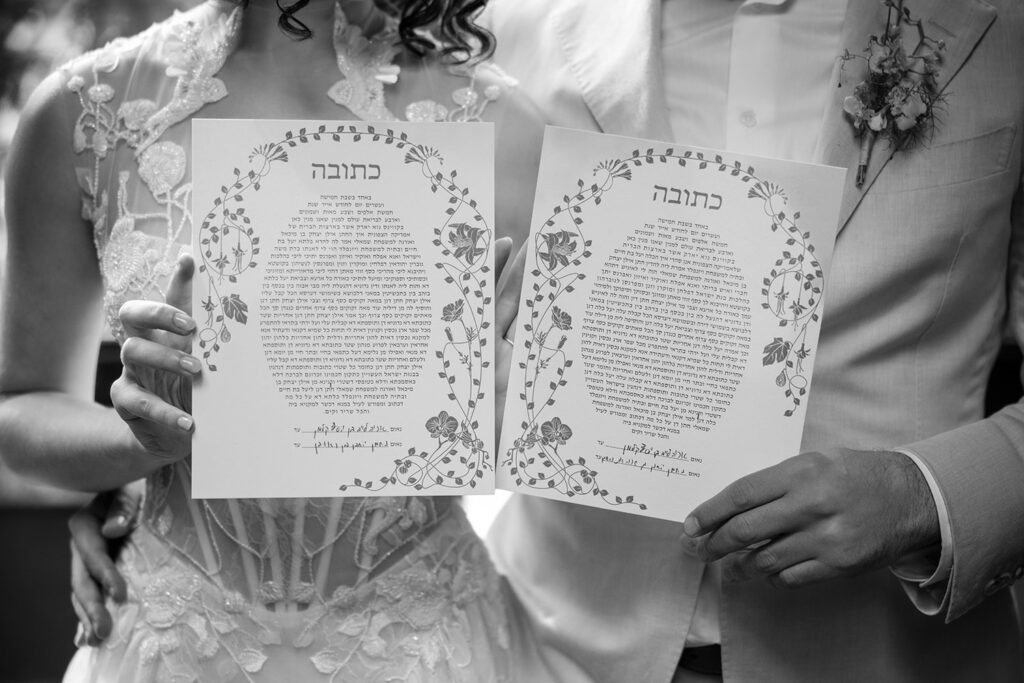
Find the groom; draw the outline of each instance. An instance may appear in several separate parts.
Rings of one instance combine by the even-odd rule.
[[[918,146],[894,153],[879,139],[860,187],[848,173],[801,455],[738,481],[677,524],[524,496],[514,496],[491,531],[492,547],[543,641],[541,650],[558,680],[620,682],[687,680],[770,681],[1021,681],[1024,660],[1008,585],[1024,574],[1024,404],[981,420],[985,385],[1008,317],[1018,341],[1024,339],[1024,204],[1021,186],[1021,152],[1024,129],[1024,5],[1016,0],[907,0],[906,5],[930,38],[943,41],[942,106]],[[838,60],[846,52],[863,55],[871,35],[883,35],[887,10],[879,0],[496,0],[489,21],[499,40],[496,61],[517,78],[555,125],[857,168],[860,145],[842,105],[866,72],[865,60]]]

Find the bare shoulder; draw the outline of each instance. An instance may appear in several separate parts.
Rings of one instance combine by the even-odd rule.
[[[75,183],[72,168],[72,134],[74,118],[69,97],[67,73],[56,71],[48,76],[33,92],[19,118],[8,161],[6,189],[7,193],[8,220],[12,227],[17,227],[16,215],[22,205],[41,198],[40,193],[46,189],[52,192],[54,184]],[[17,237],[12,229],[12,240]]]

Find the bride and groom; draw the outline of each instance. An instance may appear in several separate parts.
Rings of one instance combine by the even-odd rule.
[[[927,142],[906,151],[875,148],[861,187],[849,173],[802,455],[741,480],[701,506],[681,525],[514,495],[493,527],[490,546],[507,583],[494,576],[478,543],[466,535],[456,507],[368,504],[355,511],[340,504],[289,511],[262,504],[214,509],[172,496],[147,501],[149,535],[135,531],[130,550],[160,569],[138,578],[134,606],[146,628],[114,632],[140,668],[184,653],[198,669],[251,678],[284,674],[282,651],[301,652],[318,674],[346,679],[488,680],[669,681],[701,676],[681,652],[721,644],[721,676],[729,680],[1020,680],[1022,655],[1008,584],[1024,572],[1024,433],[1019,405],[981,420],[983,389],[1006,320],[1021,337],[1021,127],[1024,123],[1023,10],[1016,3],[945,0],[907,5],[945,45],[940,84],[949,94]],[[768,146],[786,140],[813,161],[855,169],[861,154],[842,104],[860,78],[837,55],[861,52],[886,25],[889,6],[870,0],[827,3],[712,3],[519,0],[494,4],[487,20],[497,36],[497,60],[553,124],[658,139],[751,132],[764,127]],[[196,579],[195,564],[211,562],[243,586],[268,557],[266,538],[251,538],[256,528],[303,540],[289,558],[311,556],[330,578],[316,601],[303,603],[299,594],[237,595]],[[750,73],[771,56],[789,66],[806,57],[824,73],[781,92],[759,92]],[[411,533],[374,534],[369,555],[358,557],[368,538],[357,527],[390,519],[407,521]],[[349,577],[334,577],[324,551],[356,553]],[[714,50],[686,52],[672,47],[698,44],[706,35]],[[167,555],[167,539],[188,550],[187,561]],[[782,131],[788,120],[817,122]],[[716,86],[700,78],[725,73]],[[702,123],[693,111],[713,113]],[[181,485],[165,481],[163,494]],[[411,637],[430,632],[423,645]]]

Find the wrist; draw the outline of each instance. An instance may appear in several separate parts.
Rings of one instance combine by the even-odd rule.
[[[903,541],[894,559],[940,547],[942,539],[938,512],[933,494],[926,478],[920,467],[906,454],[896,451],[885,451],[885,456],[891,463],[891,480],[893,484],[893,498],[895,502],[895,523],[898,536]]]

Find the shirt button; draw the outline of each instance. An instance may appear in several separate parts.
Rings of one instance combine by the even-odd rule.
[[[742,125],[749,128],[754,128],[757,124],[757,118],[755,112],[749,109],[743,111],[740,115],[739,120]]]

